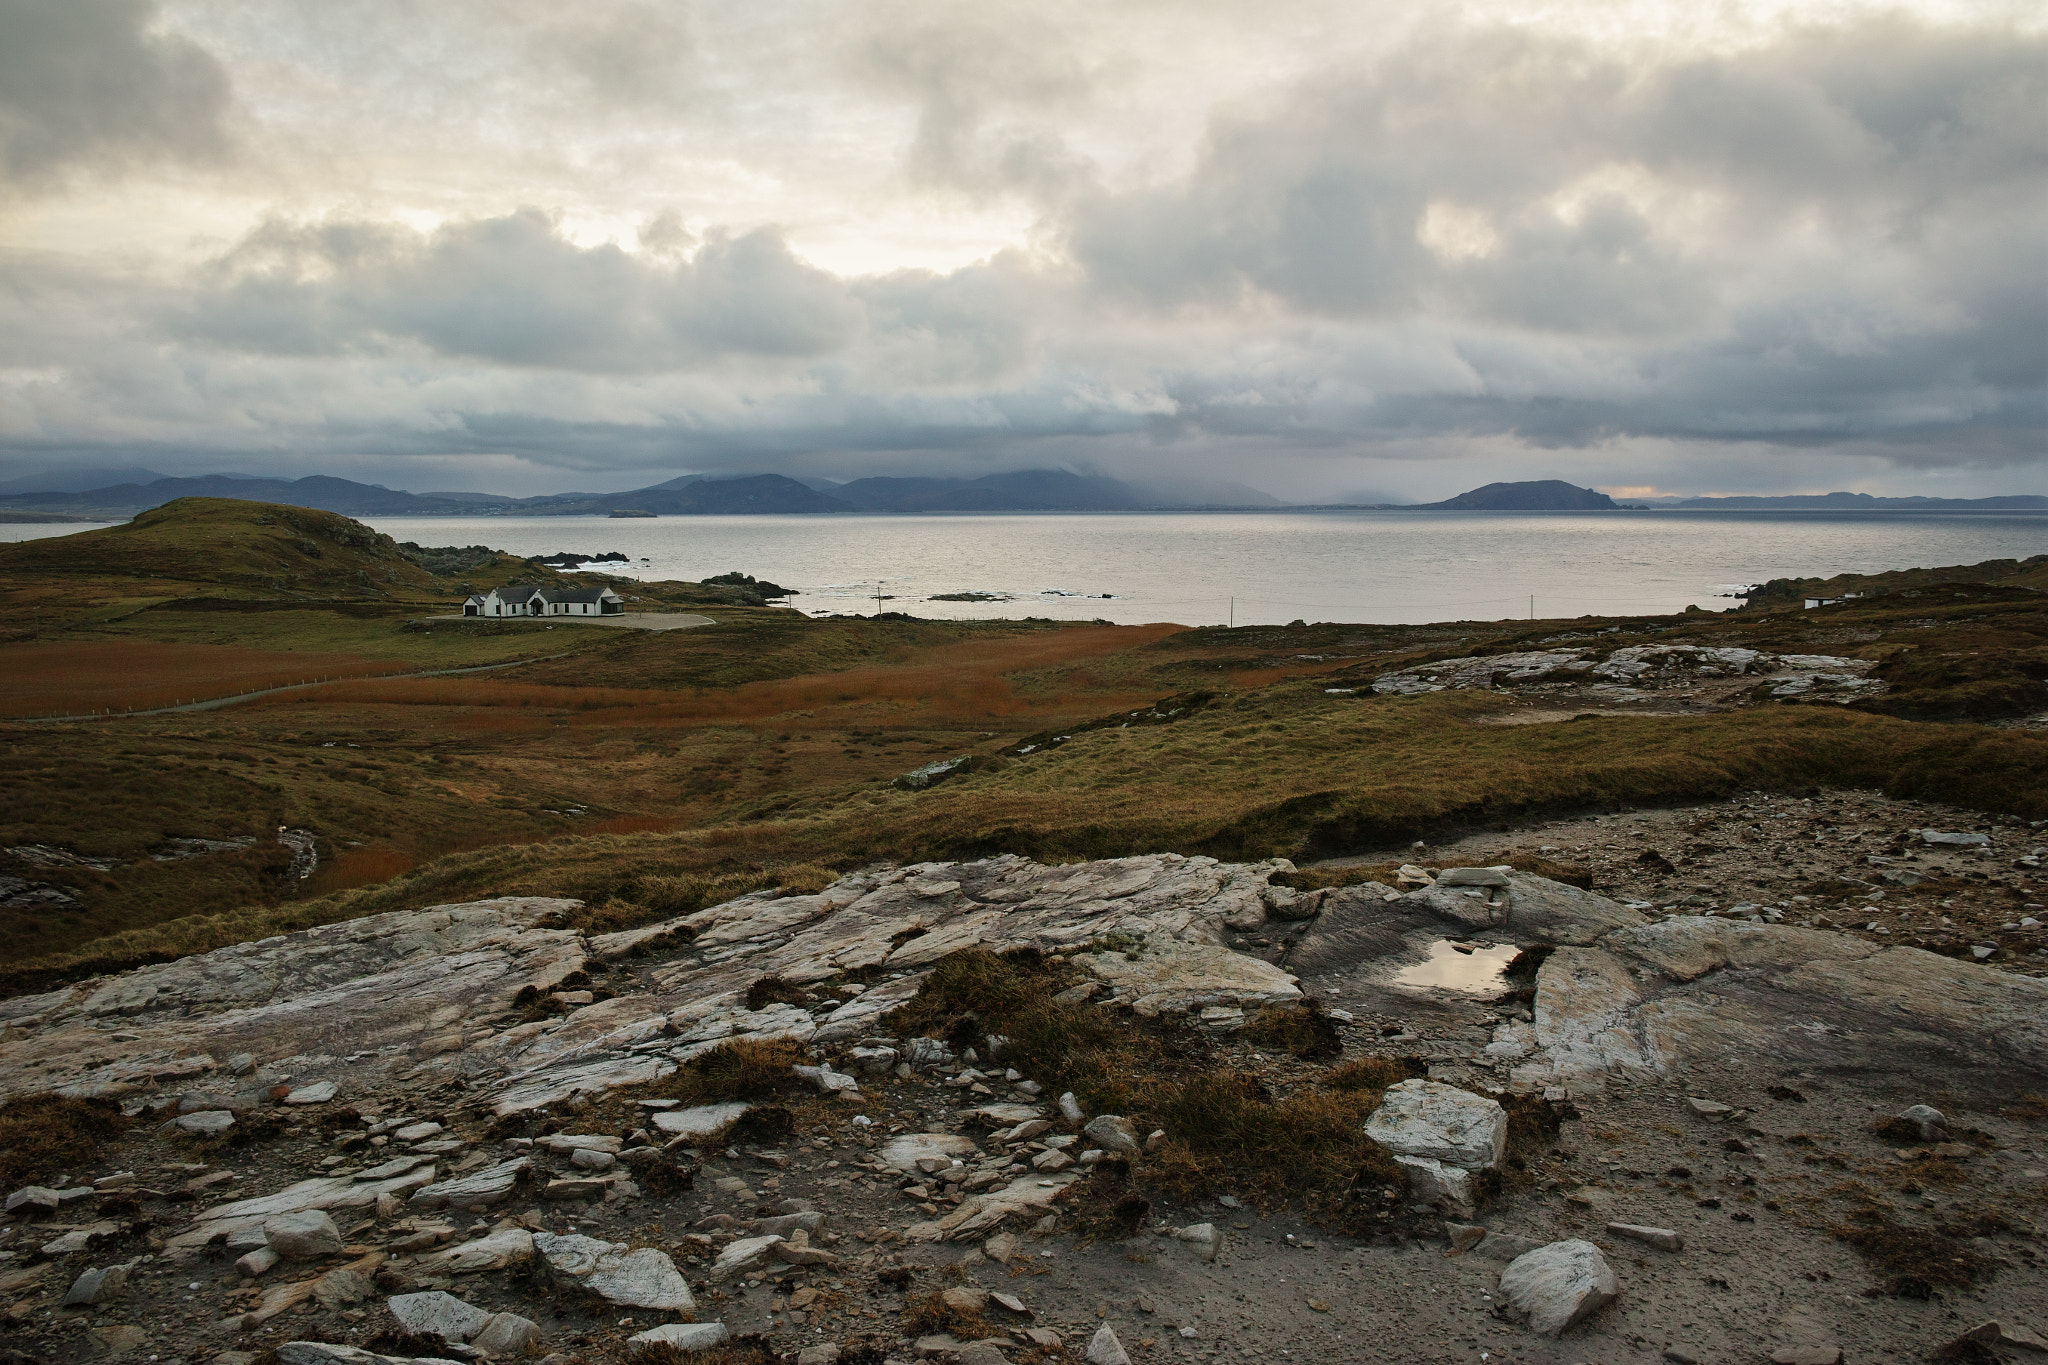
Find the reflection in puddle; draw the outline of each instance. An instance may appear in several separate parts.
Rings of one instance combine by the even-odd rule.
[[[1502,972],[1519,950],[1513,943],[1481,948],[1448,940],[1438,940],[1429,944],[1429,960],[1404,968],[1394,979],[1394,985],[1424,988],[1436,988],[1470,993],[1491,994],[1503,988]]]

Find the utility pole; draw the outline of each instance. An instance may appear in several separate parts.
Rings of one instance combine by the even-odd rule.
[[[1227,628],[1234,629],[1234,595],[1229,598],[1229,624]]]
[[[884,599],[883,589],[886,581],[878,580],[875,596],[877,615],[882,611],[882,603]]]
[[[1534,621],[1534,599],[1532,593],[1529,598],[1529,619]]]

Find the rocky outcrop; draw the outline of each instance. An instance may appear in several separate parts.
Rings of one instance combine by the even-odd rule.
[[[1236,865],[1169,854],[1051,867],[1016,856],[854,873],[813,896],[761,892],[643,928],[591,938],[557,927],[575,902],[515,896],[372,917],[228,948],[5,1004],[0,1095],[52,1089],[138,1101],[168,1081],[218,1074],[221,1058],[248,1051],[263,1060],[251,1086],[333,1081],[333,1097],[391,1078],[488,1086],[502,1116],[657,1078],[701,1051],[737,1037],[819,1043],[859,1036],[914,991],[929,965],[961,947],[1075,949],[1106,941],[1117,946],[1076,958],[1099,974],[1115,997],[1149,1013],[1211,1003],[1255,1004],[1299,995],[1288,973],[1225,947],[1231,925],[1264,923],[1271,875],[1288,864]],[[521,990],[550,994],[573,972],[629,953],[648,960],[655,989],[587,1004],[560,1016],[524,1023],[510,1013]],[[803,985],[859,969],[885,979],[830,1005],[745,1008],[746,987],[766,974]]]

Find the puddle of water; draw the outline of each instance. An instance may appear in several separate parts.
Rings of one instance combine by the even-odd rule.
[[[1487,947],[1454,946],[1454,940],[1442,939],[1429,944],[1429,960],[1404,968],[1394,979],[1394,985],[1421,988],[1435,988],[1475,994],[1492,994],[1504,988],[1503,971],[1520,950],[1513,944],[1505,944]],[[1469,952],[1458,951],[1460,947],[1471,947]]]

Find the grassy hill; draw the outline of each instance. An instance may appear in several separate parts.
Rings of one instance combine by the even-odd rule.
[[[11,577],[28,574],[149,580],[227,587],[246,593],[331,598],[431,600],[450,596],[453,586],[409,560],[392,539],[341,515],[294,507],[211,498],[185,498],[142,513],[129,522],[70,535],[0,546],[0,573]]]

